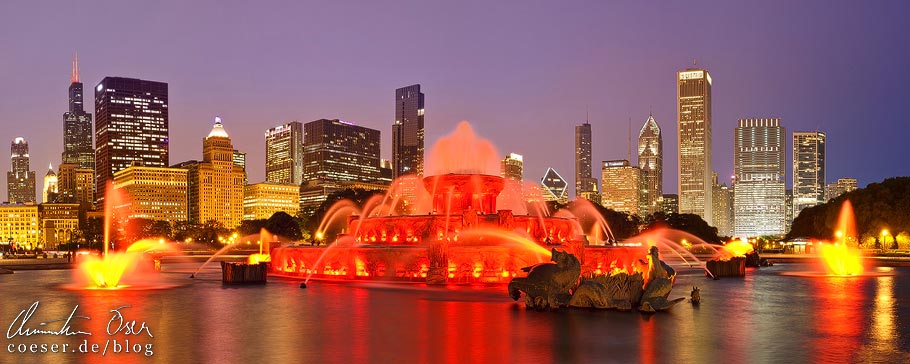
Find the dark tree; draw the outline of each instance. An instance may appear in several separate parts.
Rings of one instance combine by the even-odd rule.
[[[267,219],[258,219],[256,220],[243,220],[240,225],[237,229],[239,234],[242,236],[257,234],[261,233],[261,229],[266,228]]]
[[[270,217],[266,222],[265,227],[269,232],[292,240],[293,241],[298,241],[302,239],[302,233],[297,219],[290,215],[284,212],[277,212]]]
[[[713,243],[717,244],[721,243],[720,237],[718,237],[716,228],[711,226],[699,216],[695,214],[672,214],[666,215],[662,213],[655,213],[647,219],[649,222],[646,230],[661,227],[666,227],[687,232],[703,240],[708,243]]]

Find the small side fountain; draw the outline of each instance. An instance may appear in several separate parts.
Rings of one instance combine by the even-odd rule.
[[[528,273],[527,277],[517,277],[512,279],[508,286],[509,296],[517,301],[524,292],[526,307],[541,310],[547,309],[552,310],[565,307],[630,310],[634,307],[643,312],[653,312],[667,310],[686,298],[667,299],[675,281],[676,273],[674,269],[659,259],[659,249],[652,245],[647,256],[648,262],[646,266],[637,266],[632,273],[619,269],[607,274],[597,274],[581,278],[581,262],[572,254],[552,249],[552,262],[539,264],[524,268]]]

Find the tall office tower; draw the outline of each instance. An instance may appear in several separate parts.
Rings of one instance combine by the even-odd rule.
[[[295,121],[268,129],[265,133],[266,155],[265,171],[267,182],[299,185],[303,182],[302,178],[303,170],[303,150],[304,132],[302,123]]]
[[[379,181],[381,176],[380,168],[380,131],[356,125],[348,122],[337,120],[321,119],[304,124],[304,157],[303,180],[308,181],[317,180],[327,182],[362,182],[375,183]]]
[[[84,112],[83,95],[83,84],[79,81],[78,59],[74,57],[72,66],[71,83],[69,87],[69,110],[63,114],[64,124],[64,141],[62,157],[62,163],[78,164],[79,168],[94,169],[95,159],[92,141],[92,114]]]
[[[122,215],[131,218],[142,218],[155,220],[168,221],[172,223],[188,220],[188,190],[187,170],[181,168],[130,166],[114,174],[114,188],[124,190],[129,197],[122,206],[114,207],[123,209],[126,213]]]
[[[229,136],[222,125],[220,117],[216,117],[214,125],[208,136],[203,139],[203,160],[199,162],[183,162],[174,167],[187,169],[188,221],[195,223],[204,223],[214,220],[231,229],[239,225],[243,217],[244,184],[245,174],[243,168],[234,162],[234,149]]]
[[[734,195],[734,233],[737,237],[746,238],[767,235],[778,235],[786,232],[785,158],[785,130],[780,124],[780,118],[768,119],[740,119],[735,130],[734,151],[734,170],[735,174]]]
[[[423,175],[424,167],[424,94],[420,92],[420,84],[409,86],[397,89],[395,97],[395,122],[392,127],[392,146],[393,178],[408,174]]]
[[[7,174],[8,196],[9,202],[14,204],[19,203],[32,202],[36,202],[36,175],[34,171],[29,171],[29,160],[28,143],[23,137],[16,137],[11,144],[11,169]]]
[[[55,173],[51,164],[48,171],[45,176],[43,181],[42,196],[42,203],[48,203],[55,202],[57,198],[58,190],[58,178],[56,173]]]
[[[609,161],[603,161],[601,172],[602,174],[601,203],[605,208],[636,215],[640,214],[640,192],[642,185],[641,170],[635,166],[631,166],[629,160],[613,160]]]
[[[793,179],[792,183],[793,195],[793,210],[791,215],[795,218],[805,208],[825,203],[825,184],[826,180],[825,165],[826,136],[824,132],[793,132],[793,144],[792,163]]]
[[[568,202],[568,184],[562,176],[552,168],[548,168],[544,176],[541,180],[541,187],[544,201],[555,201],[559,203],[564,204]]]
[[[148,167],[167,167],[169,162],[168,83],[120,77],[106,77],[95,87],[95,109],[96,113],[95,128],[96,147],[95,152],[95,172],[96,196],[99,201],[103,200],[107,184],[112,180],[115,173],[136,163]]]
[[[733,188],[728,186],[724,183],[718,183],[717,173],[714,173],[713,182],[713,194],[712,198],[713,208],[713,226],[717,228],[719,236],[726,237],[732,237],[734,233],[733,225],[734,223],[733,198]]]
[[[597,179],[592,177],[592,133],[591,126],[587,121],[583,124],[575,127],[575,185],[576,198],[584,198],[590,201],[597,199]]]
[[[659,203],[663,194],[662,183],[662,171],[663,167],[662,160],[662,136],[660,128],[654,119],[653,114],[649,114],[648,118],[645,122],[640,131],[638,141],[638,165],[641,171],[642,186],[640,206],[640,215],[646,216],[654,213],[660,211]]]
[[[697,69],[689,69],[677,72],[678,130],[678,173],[679,213],[690,213],[699,215],[712,225],[712,187],[711,183],[712,171],[712,135],[711,98],[712,80],[707,70]]]
[[[502,177],[508,180],[519,181],[519,182],[523,180],[523,156],[515,153],[511,153],[501,161],[501,177]]]
[[[858,189],[858,184],[856,178],[840,178],[835,182],[831,183],[826,186],[826,199],[829,200],[834,199],[845,193],[853,191]]]

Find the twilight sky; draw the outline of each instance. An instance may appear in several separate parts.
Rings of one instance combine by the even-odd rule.
[[[201,158],[202,138],[208,134],[215,115],[221,116],[236,148],[248,153],[248,172],[251,183],[264,180],[264,130],[287,121],[338,118],[382,131],[382,157],[390,158],[394,89],[419,82],[426,96],[427,149],[461,120],[470,120],[477,133],[491,140],[503,156],[511,151],[525,155],[525,180],[539,180],[551,165],[574,186],[574,126],[583,123],[587,109],[593,130],[593,161],[627,158],[628,119],[632,119],[633,141],[651,109],[664,134],[664,191],[677,192],[675,71],[690,67],[695,58],[713,77],[713,167],[724,177],[733,172],[733,132],[737,118],[780,117],[788,133],[788,187],[790,183],[790,132],[819,130],[828,133],[827,180],[855,176],[861,186],[889,177],[910,175],[906,140],[910,128],[902,111],[910,98],[910,35],[906,22],[910,1],[862,1],[662,2],[658,5],[622,1],[561,2],[499,1],[460,2],[396,1],[243,2],[223,1],[6,1],[0,7],[0,156],[17,135],[29,141],[32,169],[37,170],[39,185],[50,161],[57,167],[62,149],[62,115],[66,110],[72,53],[78,51],[87,111],[94,113],[92,88],[105,76],[133,77],[170,83],[170,164]]]

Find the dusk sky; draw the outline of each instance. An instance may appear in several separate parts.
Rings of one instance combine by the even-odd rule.
[[[170,164],[202,157],[202,139],[210,131],[215,114],[221,116],[235,148],[248,153],[249,182],[264,180],[264,130],[285,122],[337,118],[382,131],[382,158],[390,158],[394,89],[419,82],[426,97],[426,149],[463,119],[471,122],[477,133],[493,141],[502,156],[512,152],[525,155],[525,180],[540,180],[547,167],[553,167],[574,186],[574,127],[585,121],[586,109],[593,129],[593,161],[627,158],[628,123],[631,118],[633,141],[651,109],[664,134],[664,193],[676,193],[677,144],[675,72],[692,66],[693,59],[713,77],[713,166],[728,183],[733,171],[733,131],[739,117],[780,117],[787,132],[787,186],[790,182],[791,131],[822,131],[828,133],[827,181],[854,176],[861,186],[893,176],[909,176],[906,106],[910,97],[910,35],[906,19],[910,1],[861,1],[661,2],[653,4],[625,1],[558,2],[500,1],[463,2],[343,1],[231,2],[225,1],[11,1],[0,4],[0,155],[7,155],[9,142],[20,135],[29,141],[32,168],[42,180],[49,162],[59,166],[72,55],[78,51],[81,78],[85,86],[86,111],[94,113],[93,88],[106,75],[168,82],[170,115]]]

